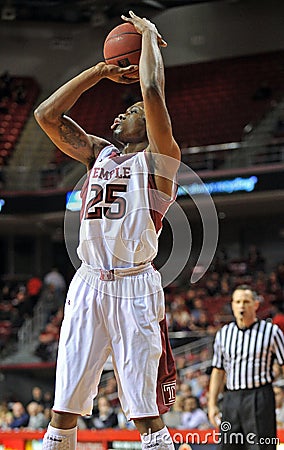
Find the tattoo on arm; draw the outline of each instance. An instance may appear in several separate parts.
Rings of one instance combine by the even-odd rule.
[[[59,126],[59,134],[62,141],[63,142],[69,144],[74,148],[77,149],[82,147],[86,147],[87,144],[83,137],[82,137],[80,133],[72,123],[62,121],[60,125]]]

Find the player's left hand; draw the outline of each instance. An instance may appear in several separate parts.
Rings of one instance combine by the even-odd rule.
[[[107,64],[104,62],[99,62],[98,65],[102,73],[102,77],[107,78],[117,83],[128,84],[134,83],[139,81],[139,69],[138,65],[131,65],[125,68],[122,68],[116,65],[111,64]]]
[[[163,39],[161,35],[158,31],[155,25],[149,20],[145,18],[141,18],[135,14],[134,13],[134,12],[130,10],[129,12],[130,18],[127,17],[123,15],[120,17],[124,20],[133,24],[135,27],[138,33],[143,34],[144,31],[149,30],[153,31],[157,36],[158,45],[162,47],[166,47],[167,46],[167,42]]]

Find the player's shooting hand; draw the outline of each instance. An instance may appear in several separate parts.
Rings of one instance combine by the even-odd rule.
[[[125,68],[122,68],[112,64],[107,64],[104,62],[97,64],[100,68],[103,78],[107,78],[117,83],[128,84],[134,83],[139,81],[139,70],[138,65],[131,65]]]
[[[147,30],[149,30],[155,32],[157,36],[158,44],[158,45],[162,47],[166,47],[167,45],[166,41],[164,40],[154,24],[149,20],[145,18],[140,18],[139,16],[135,15],[133,11],[129,11],[130,18],[127,17],[123,15],[122,14],[121,18],[126,21],[132,23],[135,27],[138,33],[142,34]]]

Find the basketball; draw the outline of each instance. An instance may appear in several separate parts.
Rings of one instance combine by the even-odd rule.
[[[119,25],[112,30],[107,36],[105,40],[104,45],[103,51],[105,62],[108,64],[114,64],[120,67],[126,67],[133,64],[138,66],[141,52],[142,35],[137,32],[135,28],[132,24],[127,22]]]

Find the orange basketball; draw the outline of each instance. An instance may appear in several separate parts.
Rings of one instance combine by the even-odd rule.
[[[133,64],[138,65],[140,57],[141,51],[142,36],[137,32],[135,28],[132,24],[127,22],[119,25],[112,30],[107,36],[105,40],[104,45],[103,51],[105,62],[108,64],[114,64],[120,67],[126,67]]]

